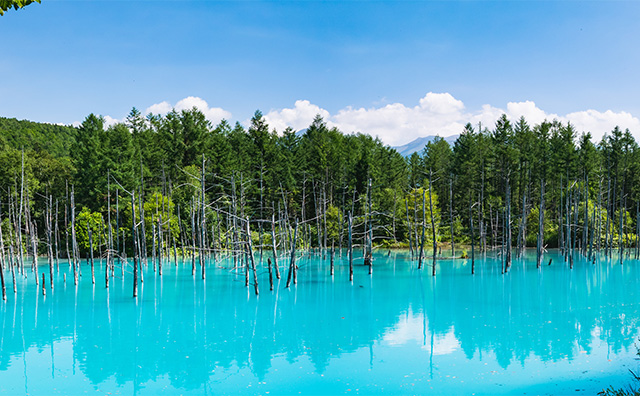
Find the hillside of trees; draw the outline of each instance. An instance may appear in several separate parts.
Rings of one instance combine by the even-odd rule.
[[[86,254],[89,247],[87,229],[93,229],[95,250],[106,244],[109,217],[117,245],[131,250],[131,205],[126,191],[133,192],[147,236],[142,243],[148,252],[156,236],[165,240],[165,249],[201,245],[209,248],[229,246],[235,219],[249,219],[255,241],[264,245],[271,236],[271,219],[277,220],[280,233],[284,227],[290,245],[295,221],[301,224],[298,242],[308,247],[346,247],[348,214],[352,213],[354,243],[366,246],[403,246],[426,251],[436,241],[438,248],[452,244],[473,244],[482,251],[511,245],[517,254],[524,246],[557,247],[589,254],[598,250],[637,246],[640,194],[640,149],[630,132],[615,128],[596,144],[589,133],[579,133],[570,125],[553,121],[531,126],[524,119],[510,120],[504,115],[490,128],[468,124],[452,146],[440,137],[428,144],[423,152],[406,158],[376,138],[363,134],[346,134],[328,127],[319,115],[302,134],[290,129],[278,133],[270,128],[258,110],[246,129],[238,123],[212,125],[198,109],[145,116],[134,108],[124,122],[105,128],[103,119],[91,113],[78,128],[0,118],[0,194],[4,232],[13,235],[19,227],[25,234],[34,233],[38,242],[44,241],[45,215],[50,211],[59,239],[69,235],[71,190],[75,198],[76,227],[81,251]],[[45,243],[36,247],[42,254]]]

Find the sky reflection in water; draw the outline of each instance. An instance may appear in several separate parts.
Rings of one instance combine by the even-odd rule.
[[[123,279],[119,267],[109,289],[105,289],[103,271],[97,271],[95,287],[85,266],[77,289],[65,262],[56,275],[55,290],[42,297],[29,270],[28,279],[18,278],[18,295],[14,295],[8,274],[8,301],[0,305],[0,394],[79,394],[92,393],[133,394],[239,394],[325,394],[350,393],[523,394],[592,394],[611,384],[623,386],[632,380],[627,370],[639,368],[634,356],[640,316],[639,263],[628,259],[623,265],[603,260],[594,265],[578,261],[571,271],[556,251],[549,254],[553,265],[535,269],[535,252],[527,252],[526,260],[516,260],[509,275],[500,275],[500,262],[490,257],[477,260],[477,274],[471,277],[469,260],[439,260],[436,278],[409,260],[405,251],[377,254],[372,277],[362,265],[356,266],[353,285],[349,282],[346,256],[338,257],[335,277],[329,276],[328,261],[316,255],[300,257],[298,285],[286,290],[283,278],[270,293],[266,269],[259,271],[260,297],[244,286],[244,274],[231,271],[229,261],[209,270],[206,281],[191,276],[190,264],[165,265],[161,279],[149,267],[138,300],[131,299],[131,273],[127,271]],[[49,272],[43,261],[39,272]]]

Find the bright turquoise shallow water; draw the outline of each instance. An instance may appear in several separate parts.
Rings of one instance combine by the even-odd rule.
[[[33,283],[33,275],[18,280],[18,296],[14,296],[8,272],[8,301],[0,304],[0,394],[462,394],[594,394],[608,385],[623,386],[631,382],[628,370],[640,367],[635,357],[640,315],[640,263],[628,259],[624,263],[601,261],[594,265],[578,261],[571,271],[554,251],[545,257],[554,263],[538,272],[533,251],[527,253],[526,261],[515,261],[510,274],[500,275],[500,263],[490,258],[477,260],[477,275],[471,276],[469,260],[439,260],[437,277],[433,278],[428,268],[422,271],[401,252],[376,255],[373,277],[368,275],[366,266],[356,266],[353,285],[348,280],[348,262],[338,256],[335,277],[329,276],[328,263],[317,256],[299,258],[298,285],[286,290],[284,276],[270,293],[266,270],[260,270],[260,297],[244,286],[244,276],[223,268],[209,268],[206,281],[192,277],[190,265],[166,265],[161,279],[148,269],[137,301],[131,298],[131,272],[122,277],[118,268],[109,290],[104,288],[103,271],[97,271],[96,286],[92,285],[88,266],[76,289],[67,265],[61,263],[54,290],[43,297]],[[49,272],[42,261],[41,271]]]

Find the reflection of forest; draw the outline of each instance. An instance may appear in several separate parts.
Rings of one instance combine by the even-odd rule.
[[[28,347],[45,348],[60,339],[72,339],[74,359],[91,382],[99,383],[113,376],[118,383],[133,382],[137,384],[166,375],[175,387],[191,389],[201,386],[217,368],[248,367],[260,380],[266,376],[274,356],[285,356],[291,362],[304,354],[312,361],[317,372],[322,373],[331,359],[379,341],[396,326],[400,317],[408,312],[426,315],[418,340],[431,335],[444,336],[453,331],[461,348],[469,360],[481,353],[494,353],[501,366],[506,368],[514,359],[522,362],[533,354],[543,361],[571,358],[579,350],[590,351],[592,339],[596,336],[608,343],[612,352],[631,347],[637,334],[640,311],[637,269],[634,262],[626,265],[600,263],[594,266],[580,263],[572,271],[558,263],[538,273],[534,264],[523,271],[516,261],[512,272],[504,277],[487,265],[474,276],[468,275],[468,262],[438,262],[443,268],[436,278],[415,269],[415,264],[379,257],[372,279],[359,267],[353,286],[346,282],[345,267],[339,267],[333,283],[326,273],[302,259],[298,286],[288,290],[280,288],[272,293],[268,291],[268,277],[262,273],[262,292],[258,300],[246,291],[242,282],[225,273],[207,280],[206,289],[185,270],[176,277],[168,270],[161,282],[148,274],[138,306],[129,297],[129,284],[111,287],[108,306],[105,290],[96,285],[95,291],[81,288],[76,294],[71,287],[60,288],[44,299],[31,289],[4,303],[1,310],[0,370],[6,370],[12,356],[18,357]]]

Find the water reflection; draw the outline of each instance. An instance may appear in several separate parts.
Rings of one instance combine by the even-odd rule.
[[[130,298],[130,274],[113,279],[108,290],[84,277],[78,286],[61,281],[66,265],[61,266],[55,291],[43,297],[35,286],[21,278],[17,295],[9,294],[7,302],[1,305],[0,372],[4,389],[28,392],[35,374],[41,381],[45,371],[28,369],[45,367],[51,381],[64,379],[82,385],[81,375],[96,388],[132,386],[133,394],[159,383],[164,387],[186,390],[222,389],[249,372],[261,383],[267,380],[288,381],[310,377],[303,363],[309,361],[314,375],[323,375],[345,355],[367,353],[370,370],[392,377],[394,368],[407,360],[405,347],[415,345],[421,352],[417,357],[433,378],[434,358],[448,355],[460,363],[492,360],[507,371],[516,361],[523,367],[532,361],[547,362],[569,361],[593,353],[596,340],[607,345],[608,360],[620,353],[632,354],[640,317],[638,264],[630,261],[621,266],[616,259],[595,264],[577,263],[573,271],[564,266],[560,257],[553,256],[554,264],[537,271],[533,260],[516,262],[510,274],[501,276],[499,263],[489,258],[476,264],[479,272],[471,277],[469,261],[439,261],[439,275],[433,279],[427,271],[421,271],[401,253],[376,257],[374,276],[369,278],[365,267],[358,267],[353,285],[348,282],[346,256],[340,260],[333,279],[317,257],[301,257],[298,286],[284,290],[284,280],[269,293],[267,273],[260,274],[262,292],[258,299],[245,289],[243,275],[221,267],[204,282],[191,276],[190,267],[167,266],[161,278],[148,271],[137,302]],[[7,377],[3,373],[16,373],[19,365],[24,365],[23,378]],[[377,354],[386,356],[384,363],[376,359]]]

